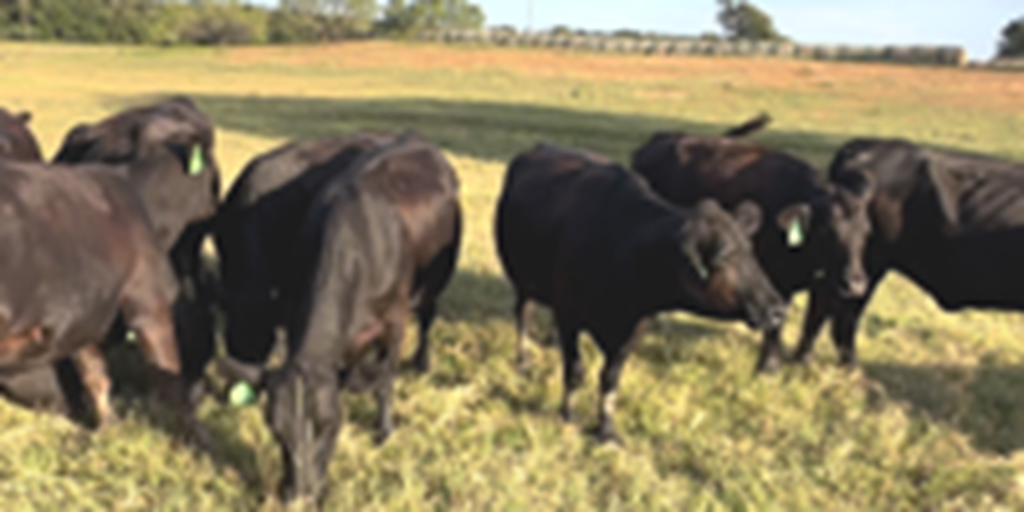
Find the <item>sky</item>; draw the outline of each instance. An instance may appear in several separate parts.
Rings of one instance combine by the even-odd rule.
[[[829,44],[950,44],[965,47],[971,59],[988,59],[994,55],[1001,30],[1010,20],[1024,16],[1024,0],[751,0],[753,4],[770,14],[780,32],[799,42]],[[485,10],[488,25],[512,25],[522,29],[530,23],[533,29],[538,30],[562,24],[575,28],[610,30],[622,28],[692,35],[721,30],[716,21],[717,2],[713,0],[473,0]],[[253,0],[257,3],[270,4],[275,0]]]

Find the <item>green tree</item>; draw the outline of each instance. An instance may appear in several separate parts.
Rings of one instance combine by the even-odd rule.
[[[419,33],[425,31],[448,29],[477,29],[483,27],[485,20],[485,15],[480,7],[466,0],[413,0],[408,4],[403,0],[389,0],[388,5],[385,9],[381,27],[384,31],[405,34]]]
[[[737,3],[732,0],[717,0],[721,8],[718,15],[718,19],[723,28],[727,38],[733,40],[763,40],[772,41],[785,40],[786,38],[776,30],[774,23],[769,15],[752,4],[742,0]]]
[[[1024,16],[1010,22],[1002,31],[1002,39],[999,44],[998,55],[1001,57],[1024,57]]]

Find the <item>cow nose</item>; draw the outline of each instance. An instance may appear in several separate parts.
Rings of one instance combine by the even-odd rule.
[[[856,278],[849,278],[843,281],[845,286],[842,287],[841,294],[844,298],[858,298],[865,295],[868,287],[867,279],[862,277]]]

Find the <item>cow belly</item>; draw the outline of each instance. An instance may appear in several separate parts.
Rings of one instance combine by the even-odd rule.
[[[990,239],[974,239],[963,243],[951,244],[921,253],[916,257],[896,267],[932,295],[945,310],[955,310],[972,307],[1019,310],[1024,308],[1024,243],[1020,248],[1004,244],[996,244]]]

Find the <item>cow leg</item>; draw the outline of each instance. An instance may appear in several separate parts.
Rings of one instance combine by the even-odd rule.
[[[309,363],[302,368],[298,363],[274,374],[268,381],[268,398],[267,421],[281,450],[282,455],[283,475],[279,490],[283,502],[295,504],[314,504],[322,496],[328,468],[335,446],[342,419],[338,398],[338,380],[331,366],[318,363]]]
[[[576,322],[556,313],[556,321],[558,329],[563,361],[563,398],[560,410],[561,415],[566,422],[573,422],[572,403],[572,394],[582,383],[585,372],[579,353],[579,342],[578,338],[580,329]]]
[[[621,440],[617,432],[614,419],[615,403],[618,385],[626,360],[641,337],[646,321],[639,321],[630,334],[628,330],[625,337],[613,332],[610,337],[602,336],[598,339],[604,351],[605,362],[600,374],[600,394],[599,423],[597,429],[597,436],[600,441],[621,444]]]
[[[522,294],[517,292],[514,308],[514,314],[516,325],[517,340],[516,353],[516,364],[519,372],[525,374],[531,364],[527,347],[529,340],[529,324],[532,317],[534,306],[532,302]]]
[[[855,367],[857,363],[855,344],[857,327],[864,308],[867,302],[863,300],[840,300],[834,309],[832,321],[832,334],[834,343],[839,355],[839,365],[845,367]]]
[[[761,351],[755,368],[756,373],[772,373],[778,370],[782,359],[781,336],[781,328],[772,328],[764,331]]]
[[[429,332],[432,326],[436,316],[437,308],[436,299],[425,295],[422,301],[417,308],[417,316],[419,327],[419,343],[413,360],[416,370],[421,373],[426,373],[430,368],[430,359]]]
[[[398,359],[403,340],[406,315],[406,309],[404,306],[396,309],[390,320],[383,336],[383,351],[381,361],[382,366],[374,394],[378,407],[378,430],[375,441],[378,445],[383,443],[389,438],[393,431],[393,388]]]
[[[817,283],[810,289],[809,308],[804,319],[799,343],[796,351],[793,356],[793,360],[800,363],[804,362],[813,349],[815,342],[824,323],[828,319],[830,311],[834,308],[834,295],[826,289],[824,283]]]
[[[110,391],[112,387],[103,353],[99,344],[93,344],[85,347],[73,354],[72,359],[88,392],[96,419],[98,428],[103,428],[118,422],[118,417],[110,401]]]
[[[420,331],[418,348],[414,356],[414,364],[417,370],[422,373],[429,371],[430,365],[430,351],[429,332],[435,318],[437,309],[437,300],[453,276],[456,268],[460,248],[461,234],[461,215],[456,215],[455,235],[452,241],[431,263],[423,274],[423,289],[421,302],[417,310]]]
[[[67,416],[72,411],[64,388],[58,374],[57,364],[32,367],[12,373],[0,374],[0,384],[5,394],[14,402],[33,409],[39,409]]]

